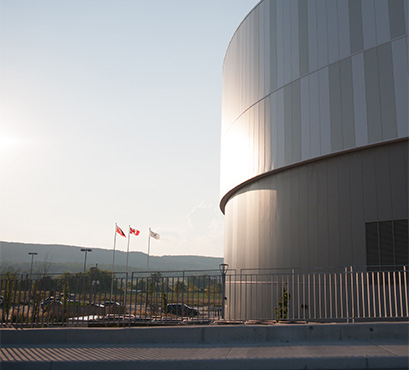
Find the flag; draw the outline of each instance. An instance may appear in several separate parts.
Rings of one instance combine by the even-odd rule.
[[[117,226],[116,228],[116,232],[120,234],[121,236],[126,237],[126,236],[120,227]]]
[[[150,237],[151,237],[158,240],[160,239],[160,235],[159,234],[152,231],[150,231]]]
[[[132,228],[130,226],[130,234],[134,234],[136,236],[140,234],[140,231]]]

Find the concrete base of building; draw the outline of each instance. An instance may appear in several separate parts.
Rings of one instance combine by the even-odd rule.
[[[408,344],[409,322],[394,323],[332,324],[297,324],[214,326],[192,326],[141,328],[77,328],[27,329],[22,330],[8,329],[1,329],[1,370],[37,370],[89,369],[93,367],[100,369],[164,369],[169,370],[180,369],[284,369],[299,370],[312,369],[338,370],[385,369],[409,369]]]

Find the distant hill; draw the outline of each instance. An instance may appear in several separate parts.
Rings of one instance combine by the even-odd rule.
[[[33,272],[40,272],[45,264],[50,262],[48,272],[51,273],[74,272],[79,272],[83,271],[84,259],[84,253],[79,250],[83,247],[66,245],[48,244],[31,244],[0,241],[0,271],[4,272],[8,270],[16,271],[23,274],[30,271],[31,257],[27,252],[36,252],[39,254],[34,257]],[[223,259],[215,257],[193,256],[149,256],[149,270],[162,271],[203,270],[217,270],[220,263],[223,263]],[[87,253],[87,268],[98,265],[99,268],[105,270],[111,270],[113,255],[113,250],[109,250],[98,248],[92,248],[92,252]],[[147,254],[140,252],[130,252],[129,257],[129,271],[145,271],[147,263]],[[126,261],[126,252],[120,251],[116,251],[115,256],[115,271],[125,271]]]

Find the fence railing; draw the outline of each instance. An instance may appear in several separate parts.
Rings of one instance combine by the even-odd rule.
[[[187,323],[234,322],[243,322],[251,320],[348,322],[378,320],[400,320],[409,318],[408,297],[409,276],[406,266],[374,271],[349,268],[335,272],[303,272],[294,270],[262,273],[258,271],[235,273],[231,271],[224,276],[215,271],[205,272],[199,271],[114,274],[94,270],[87,274],[57,276],[27,275],[3,275],[0,280],[0,326],[27,327],[72,326],[121,326]]]
[[[351,267],[339,272],[297,272],[293,270],[286,273],[246,273],[227,275],[226,282],[226,318],[231,321],[266,320],[340,321],[348,322],[376,320],[383,319],[403,319],[409,317],[408,302],[408,273],[406,265],[385,270],[371,271],[355,270]]]
[[[58,277],[26,275],[22,276],[5,275],[0,281],[0,322],[3,326],[7,325],[17,327],[37,327],[67,325],[83,326],[155,324],[171,324],[183,321],[203,323],[220,319],[221,305],[221,276],[213,271],[205,273],[198,271],[194,273],[185,270],[185,272],[151,273],[144,274],[108,273],[90,276],[82,274]]]

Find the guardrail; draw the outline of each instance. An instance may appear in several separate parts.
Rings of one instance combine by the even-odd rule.
[[[62,276],[38,275],[3,275],[0,280],[0,324],[17,328],[63,326],[122,326],[189,323],[234,322],[239,323],[252,320],[268,321],[345,322],[380,320],[401,320],[409,318],[408,297],[409,276],[406,266],[395,267],[371,272],[368,268],[357,270],[350,268],[335,272],[304,272],[295,270],[272,272],[253,271],[249,273],[229,271],[225,274],[216,272],[190,271],[181,272],[115,273],[92,270],[86,274],[66,274]]]

